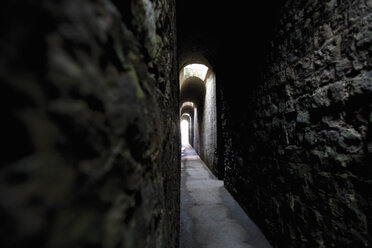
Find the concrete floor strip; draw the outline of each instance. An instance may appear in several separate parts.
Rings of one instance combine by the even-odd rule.
[[[266,239],[259,229],[245,213],[238,204],[224,187],[223,181],[219,180],[214,176],[196,153],[191,147],[185,147],[182,152],[181,197],[181,209],[180,248],[267,248],[271,247]]]

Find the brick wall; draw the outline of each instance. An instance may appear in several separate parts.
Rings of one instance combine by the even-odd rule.
[[[288,1],[282,6],[272,41],[266,52],[266,66],[259,77],[256,88],[247,93],[245,104],[238,105],[233,102],[233,94],[228,91],[223,92],[223,101],[221,107],[222,136],[225,184],[260,227],[275,247],[370,247],[372,243],[372,196],[371,192],[372,136],[372,63],[372,4],[371,0],[327,1],[303,1]]]

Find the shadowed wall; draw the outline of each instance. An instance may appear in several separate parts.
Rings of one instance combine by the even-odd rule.
[[[87,1],[83,0],[35,1],[22,0],[18,1],[3,1],[0,5],[1,30],[0,47],[0,67],[2,120],[1,139],[3,149],[0,172],[0,214],[1,218],[0,247],[6,247],[178,247],[179,191],[179,127],[178,84],[176,48],[175,1],[111,1],[105,0]]]
[[[371,233],[372,217],[371,172],[372,84],[371,51],[372,5],[371,1],[286,1],[278,10],[278,17],[271,41],[264,54],[266,63],[257,79],[256,86],[245,93],[245,102],[238,100],[236,91],[228,85],[221,84],[223,97],[222,108],[223,165],[226,186],[234,195],[261,228],[275,247],[368,247],[372,246]]]

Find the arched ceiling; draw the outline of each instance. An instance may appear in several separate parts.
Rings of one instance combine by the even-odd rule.
[[[194,115],[194,108],[189,106],[184,106],[186,107],[181,108],[181,117],[185,114],[191,115],[190,116],[192,119]]]
[[[269,1],[269,0],[241,2],[231,2],[211,0],[177,0],[177,12],[178,52],[180,69],[185,65],[191,63],[200,63],[205,64],[214,70],[216,74],[217,80],[222,80],[224,85],[229,85],[229,87],[234,87],[244,81],[244,87],[248,87],[255,82],[254,78],[262,67],[265,47],[269,46],[272,32],[278,16],[282,0]],[[242,80],[242,71],[247,76],[247,80]]]
[[[181,104],[185,102],[192,102],[198,107],[202,106],[204,100],[206,88],[205,87],[205,83],[199,78],[194,76],[188,78],[182,83],[180,91],[180,102]]]
[[[192,119],[191,115],[187,112],[186,112],[181,115],[181,120],[186,120],[190,122],[192,121]]]

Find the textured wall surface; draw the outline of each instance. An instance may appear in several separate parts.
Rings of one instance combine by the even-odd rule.
[[[221,120],[225,183],[227,188],[231,191],[276,247],[372,247],[372,167],[372,57],[372,0],[320,1],[309,0],[289,1],[283,5],[273,41],[267,53],[267,66],[264,71],[256,89],[247,94],[243,105],[234,104],[234,94],[227,91],[222,94],[224,100],[221,104]]]
[[[216,77],[214,73],[210,72],[206,77],[205,81],[206,89],[204,100],[204,105],[201,122],[200,129],[200,154],[202,159],[211,170],[215,172],[216,171],[217,157],[217,124],[216,101]]]
[[[178,247],[179,192],[179,133],[178,84],[175,27],[175,1],[155,0],[127,1],[89,0],[33,1],[23,0],[18,1],[3,1],[0,5],[1,30],[0,47],[0,87],[2,115],[1,141],[2,147],[0,175],[0,247],[7,247],[146,247]]]

